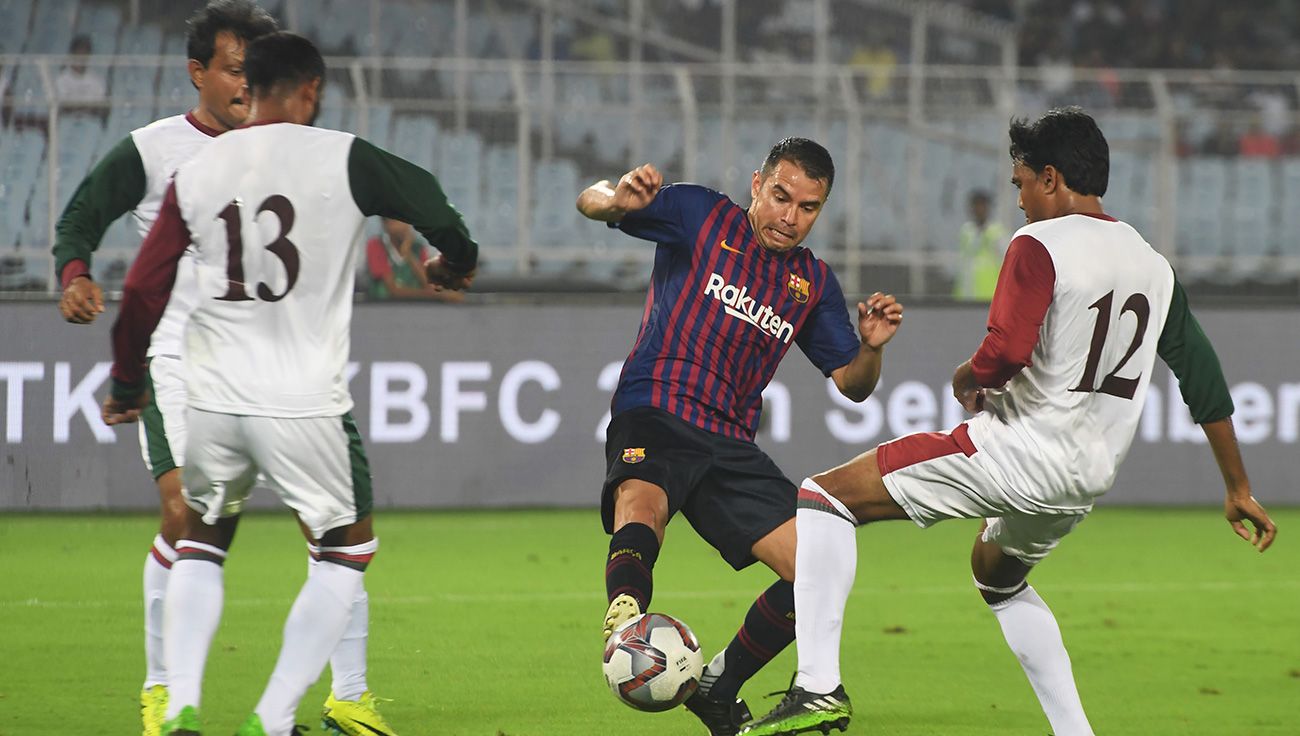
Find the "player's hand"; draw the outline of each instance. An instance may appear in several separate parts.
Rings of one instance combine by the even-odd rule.
[[[876,292],[869,297],[865,303],[861,302],[857,303],[858,327],[861,339],[870,349],[879,350],[894,337],[901,323],[903,310],[902,305],[898,303],[893,295],[886,295]]]
[[[103,403],[101,410],[101,415],[105,424],[111,426],[119,424],[135,423],[139,418],[142,410],[148,401],[148,393],[143,393],[131,399],[115,399],[110,395]]]
[[[953,395],[966,411],[975,414],[983,410],[985,394],[984,389],[978,385],[974,376],[971,360],[967,360],[956,368],[952,381]]]
[[[63,292],[59,305],[60,311],[65,321],[76,324],[88,324],[93,322],[98,314],[102,313],[104,309],[102,290],[98,284],[88,277],[82,276],[74,279]]]
[[[625,212],[643,209],[652,202],[663,183],[663,177],[654,165],[647,163],[628,172],[621,177],[615,188],[613,200],[614,206]]]
[[[1277,529],[1264,508],[1250,494],[1242,497],[1228,496],[1225,501],[1225,516],[1237,535],[1252,544],[1262,553],[1273,543]],[[1244,521],[1249,521],[1254,528],[1253,534],[1245,525]]]
[[[462,291],[470,287],[476,275],[476,269],[464,274],[452,270],[440,253],[425,262],[424,266],[427,279],[430,285],[440,289],[446,289],[456,291]]]

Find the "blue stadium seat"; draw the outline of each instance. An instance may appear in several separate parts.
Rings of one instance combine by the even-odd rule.
[[[86,3],[81,5],[77,15],[75,30],[76,34],[84,34],[92,37],[93,54],[113,54],[117,51],[119,34],[123,23],[122,10],[115,5]]]
[[[439,130],[436,120],[432,116],[415,114],[399,114],[394,119],[393,128],[392,151],[422,167],[436,172],[435,163],[435,148]]]
[[[16,54],[21,50],[28,35],[32,11],[32,0],[0,0],[0,53],[7,54]]]
[[[1295,235],[1300,232],[1300,159],[1288,158],[1281,164],[1280,185],[1277,190],[1280,219],[1280,250],[1283,255],[1294,257],[1300,256],[1300,240]]]
[[[445,134],[438,140],[438,167],[434,170],[448,198],[460,211],[471,229],[482,226],[482,209],[480,205],[483,142],[475,132]]]
[[[15,117],[43,117],[48,114],[49,106],[46,89],[41,77],[39,67],[35,62],[19,64],[15,70],[7,94]]]
[[[338,95],[325,94],[315,125],[321,128],[346,131],[351,129],[350,121],[352,116],[352,110],[345,100],[339,100]]]
[[[1228,198],[1228,161],[1220,157],[1196,156],[1180,161],[1178,221],[1177,226],[1178,240],[1176,250],[1177,254],[1203,258],[1223,255],[1225,244],[1230,241]],[[1216,265],[1207,259],[1180,268],[1185,273],[1204,275],[1216,271]]]
[[[156,103],[156,82],[158,75],[157,66],[134,64],[120,60],[114,66],[110,74],[110,94],[115,105],[129,103],[147,111],[146,117],[152,121]],[[156,50],[147,53],[158,53]]]
[[[42,0],[34,6],[34,15],[30,32],[24,50],[28,53],[59,54],[67,53],[73,34],[74,22],[77,10],[77,0]]]
[[[368,141],[381,148],[390,149],[393,136],[393,125],[392,121],[393,113],[392,106],[386,103],[370,104],[367,120],[368,125],[365,137]]]
[[[163,47],[163,39],[161,30],[158,26],[151,24],[143,24],[131,28],[130,32],[125,34],[119,44],[119,53],[126,55],[157,55]]]
[[[1239,275],[1254,275],[1260,273],[1264,267],[1265,257],[1273,250],[1277,235],[1272,198],[1276,189],[1273,163],[1262,159],[1240,159],[1235,162],[1232,173],[1235,180],[1233,191],[1234,199],[1231,218],[1232,240],[1226,244],[1231,251],[1233,272]]]
[[[48,184],[46,173],[43,169],[41,175],[34,179],[30,197],[27,204],[27,221],[20,237],[20,245],[26,249],[48,249],[51,245],[49,234],[49,227],[50,221]]]
[[[519,154],[516,146],[488,146],[484,158],[484,185],[483,214],[478,228],[470,231],[480,243],[488,245],[512,245],[519,242],[517,226]]]
[[[658,109],[642,117],[639,122],[640,143],[638,160],[628,162],[629,166],[645,162],[654,163],[663,170],[679,162],[683,146],[683,125],[680,110],[670,109]],[[680,178],[680,170],[675,172],[667,171],[666,175],[676,174]],[[638,147],[632,146],[633,151]]]
[[[196,93],[189,76],[187,61],[186,39],[180,36],[176,36],[167,40],[163,53],[167,58],[159,72],[157,94],[159,99],[157,112],[158,118],[183,113],[193,107]]]
[[[532,180],[533,190],[533,230],[536,243],[541,246],[563,246],[572,244],[578,215],[573,202],[580,185],[577,166],[570,160],[553,159],[548,161],[539,161],[534,168]]]

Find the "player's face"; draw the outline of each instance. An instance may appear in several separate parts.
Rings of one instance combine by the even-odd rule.
[[[200,91],[200,104],[209,114],[227,129],[232,129],[244,124],[250,112],[248,92],[245,85],[244,62],[245,43],[233,33],[222,31],[216,35],[214,54],[206,68],[199,66],[196,61],[192,63],[191,75]]]
[[[754,173],[751,190],[752,202],[748,211],[755,236],[761,246],[773,251],[787,251],[797,246],[805,239],[821,211],[827,196],[826,180],[810,178],[799,165],[791,161],[781,160],[765,178],[760,171]]]
[[[1021,162],[1014,162],[1011,182],[1019,192],[1018,205],[1025,214],[1026,221],[1030,223],[1036,222],[1053,217],[1049,214],[1050,202],[1048,194],[1045,190],[1044,182],[1039,174]]]

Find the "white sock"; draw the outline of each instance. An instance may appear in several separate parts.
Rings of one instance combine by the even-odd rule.
[[[1051,611],[1032,587],[1028,587],[1008,600],[990,606],[1000,625],[1007,643],[1020,662],[1035,692],[1056,736],[1093,736],[1093,731],[1085,715],[1073,676],[1070,661],[1057,623]]]
[[[296,708],[309,686],[316,681],[347,628],[353,604],[362,587],[364,566],[377,548],[377,539],[364,544],[339,548],[323,547],[321,564],[314,565],[286,620],[281,651],[267,687],[255,710],[269,736],[287,736],[293,728]],[[330,561],[332,557],[349,564],[356,564],[360,569]]]
[[[795,625],[798,656],[798,668],[795,684],[808,692],[820,694],[830,693],[840,685],[840,651],[843,616],[856,571],[857,552],[854,517],[843,504],[829,494],[811,479],[804,479],[799,492],[796,525],[797,534],[796,569],[794,586],[796,615]]]
[[[164,603],[171,566],[176,562],[177,552],[158,534],[144,564],[143,577],[144,625],[145,635],[146,677],[142,688],[147,689],[156,685],[167,685],[166,667],[164,661],[163,630]]]
[[[354,601],[349,621],[342,638],[330,658],[332,681],[331,692],[337,700],[357,701],[368,690],[367,677],[367,647],[369,616],[368,595],[363,585]],[[319,564],[320,547],[308,542],[308,574]]]
[[[367,690],[367,648],[369,617],[368,594],[362,585],[353,601],[349,620],[346,628],[330,659],[332,678],[332,692],[337,700],[357,701]]]
[[[164,608],[164,659],[169,682],[167,719],[175,718],[185,706],[199,707],[203,673],[211,643],[220,621],[224,599],[223,562],[227,553],[214,546],[181,539],[175,547],[180,557],[171,569]]]

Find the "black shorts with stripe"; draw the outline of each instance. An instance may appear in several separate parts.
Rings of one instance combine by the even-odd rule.
[[[615,489],[626,479],[638,479],[660,486],[667,494],[670,518],[680,510],[695,530],[737,571],[755,562],[752,545],[795,515],[797,488],[754,443],[728,438],[697,427],[664,410],[639,406],[616,415],[608,427],[606,443],[607,472],[602,494],[602,519],[606,533],[613,531]]]

